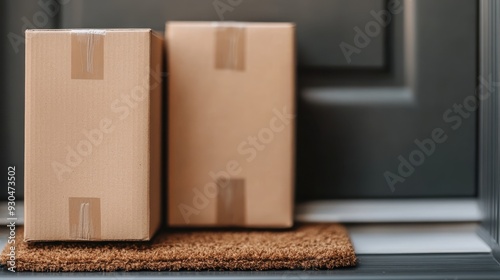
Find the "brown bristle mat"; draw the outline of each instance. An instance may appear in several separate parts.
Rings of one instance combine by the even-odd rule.
[[[300,224],[289,230],[172,230],[162,231],[150,242],[52,242],[30,243],[24,242],[22,228],[18,228],[16,234],[16,271],[114,271],[123,270],[127,271],[142,270],[222,270],[327,269],[356,265],[356,257],[345,226],[337,224]],[[6,265],[9,244],[0,257],[1,265]]]

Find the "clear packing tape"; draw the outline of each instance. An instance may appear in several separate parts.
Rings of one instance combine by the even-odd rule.
[[[245,180],[241,178],[220,178],[217,182],[219,193],[217,197],[217,224],[225,226],[243,226],[246,224],[246,220],[245,185]]]
[[[104,79],[104,41],[106,33],[104,30],[84,29],[80,30],[75,30],[71,31],[71,79],[87,79],[100,80]],[[100,198],[74,197],[69,197],[69,227],[70,238],[76,240],[101,240],[101,217]]]
[[[214,23],[216,32],[215,37],[216,44],[215,49],[215,69],[224,69],[238,71],[245,71],[245,56],[246,34],[246,29],[242,23],[230,23]]]
[[[73,30],[71,33],[71,79],[89,79],[102,80],[104,77],[104,42],[106,31],[102,30],[84,29],[80,30]]]
[[[69,197],[69,216],[70,234],[70,238],[76,240],[101,240],[101,215],[100,198],[74,197]]]

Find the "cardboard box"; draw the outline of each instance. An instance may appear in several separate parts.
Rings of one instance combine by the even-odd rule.
[[[177,227],[194,226],[251,227],[281,228],[293,226],[294,134],[294,109],[295,59],[294,25],[287,23],[224,23],[202,22],[168,22],[166,28],[169,80],[168,225]]]
[[[158,228],[161,222],[161,102],[161,72],[163,48],[163,40],[148,29],[115,29],[107,30],[26,30],[25,198],[25,241],[75,240],[149,240]]]

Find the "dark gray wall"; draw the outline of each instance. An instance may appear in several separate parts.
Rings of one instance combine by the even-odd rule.
[[[299,92],[298,169],[298,198],[422,197],[449,197],[474,196],[476,192],[476,112],[467,113],[469,118],[461,118],[461,125],[455,130],[456,123],[443,118],[443,114],[469,96],[474,96],[477,77],[476,65],[477,5],[476,1],[434,1],[420,0],[406,3],[404,12],[394,17],[389,45],[390,53],[388,71],[384,73],[328,71],[314,71],[303,75]],[[398,172],[401,156],[407,161],[413,151],[419,149],[413,141],[429,138],[435,128],[444,130],[448,139],[443,143],[437,144],[434,152],[425,158],[423,164],[414,168],[410,175]],[[397,182],[392,190],[384,176],[387,171],[402,176],[405,182]]]
[[[0,157],[6,159],[0,161],[0,170],[7,170],[9,156],[6,148],[8,144],[7,138],[8,134],[6,129],[7,121],[7,112],[5,109],[4,111],[5,105],[0,105],[0,124],[3,132],[0,138]],[[0,53],[1,61],[5,63],[0,63],[0,88],[2,93],[6,93],[5,81],[6,77],[4,73],[6,69],[5,62],[5,42],[0,45]],[[5,16],[6,12],[6,4],[3,0],[0,4],[0,34],[4,35],[6,28]],[[0,94],[0,104],[5,104],[7,101],[7,96],[4,94]],[[0,200],[5,199],[8,194],[5,192],[0,192]]]
[[[57,15],[48,14],[45,5],[40,5],[38,1],[34,0],[19,1],[11,0],[6,1],[1,1],[1,7],[0,12],[1,20],[0,31],[2,36],[0,54],[2,58],[0,65],[1,69],[0,98],[0,112],[1,116],[0,126],[2,130],[0,142],[0,173],[7,174],[7,166],[16,166],[17,198],[23,198],[23,178],[24,174],[23,170],[24,132],[24,58],[25,54],[24,33],[24,28],[55,28],[57,25]],[[41,2],[56,8],[55,1],[49,0],[42,0]],[[5,198],[7,194],[7,190],[3,188],[0,192],[0,198]]]
[[[387,9],[388,1],[356,0],[215,0],[150,0],[146,1],[92,0],[67,0],[61,3],[61,12],[54,16],[42,27],[84,28],[147,27],[163,31],[166,20],[222,20],[214,5],[228,8],[222,15],[224,20],[253,21],[291,21],[297,23],[298,67],[297,96],[298,105],[297,190],[298,199],[326,199],[352,197],[425,197],[476,196],[476,113],[464,120],[459,129],[453,131],[443,118],[443,113],[474,93],[476,82],[477,2],[470,0],[422,0],[403,3],[403,12],[392,15],[390,24],[370,39],[368,44],[360,48],[349,63],[340,49],[342,42],[355,46],[356,26],[362,29],[375,20],[372,13]],[[2,153],[8,155],[2,164],[15,164],[22,168],[23,118],[24,52],[15,53],[4,39],[2,74],[4,95],[2,99],[2,125],[8,133],[8,143],[2,144]],[[399,154],[406,158],[416,147],[413,140],[428,138],[434,128],[442,128],[448,136],[447,142],[437,145],[435,152],[406,179],[390,188],[384,177],[386,170],[398,175]],[[42,9],[35,1],[9,1],[2,1],[4,17],[2,35],[12,31],[20,34],[24,16],[30,18]]]

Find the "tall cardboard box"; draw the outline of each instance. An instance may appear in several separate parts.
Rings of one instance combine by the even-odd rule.
[[[161,174],[161,75],[163,40],[148,29],[114,29],[106,30],[26,30],[25,177],[25,225],[24,238],[28,241],[75,240],[149,240],[161,224],[160,192]]]
[[[293,226],[294,128],[294,78],[295,70],[294,25],[287,23],[224,23],[202,22],[166,22],[166,37],[168,57],[169,84],[168,201],[168,225],[177,227],[194,226],[218,226],[282,228]]]

